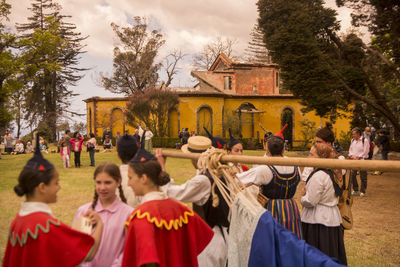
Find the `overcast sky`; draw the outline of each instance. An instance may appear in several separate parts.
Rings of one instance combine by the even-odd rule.
[[[159,54],[159,61],[171,51],[177,49],[188,55],[183,63],[179,75],[172,81],[172,86],[192,86],[193,82],[190,75],[192,55],[201,52],[202,47],[217,37],[236,39],[237,43],[234,48],[237,55],[242,55],[248,43],[251,30],[256,22],[257,16],[256,0],[128,0],[56,0],[62,7],[62,14],[73,16],[69,21],[75,24],[79,32],[89,36],[85,42],[87,54],[82,55],[81,66],[92,69],[85,73],[85,77],[72,90],[80,95],[74,98],[72,105],[73,110],[85,113],[85,103],[81,100],[94,96],[117,96],[96,85],[100,72],[112,74],[112,66],[113,48],[117,40],[110,26],[111,21],[122,26],[127,26],[134,16],[146,16],[152,26],[162,32],[166,41]],[[28,8],[32,5],[30,0],[9,0],[12,6],[10,24],[25,23],[31,14]],[[350,11],[342,7],[338,12],[342,27],[342,31],[346,31],[350,26]],[[334,0],[327,0],[326,6],[336,8]]]

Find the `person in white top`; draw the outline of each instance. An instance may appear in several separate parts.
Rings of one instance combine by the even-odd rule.
[[[24,145],[22,141],[22,139],[18,139],[18,140],[15,146],[13,154],[21,154],[25,153],[24,150]]]
[[[342,174],[341,170],[320,169],[314,169],[308,177],[302,194],[301,203],[303,207],[301,216],[303,235],[304,240],[309,244],[317,248],[327,255],[339,259],[341,264],[347,265],[346,253],[345,251],[343,229],[341,225],[342,219],[339,210],[337,206],[341,192],[339,184],[342,178]],[[333,132],[329,133],[326,127],[319,130],[318,132],[323,131],[324,134],[318,134],[313,146],[311,147],[309,157],[314,158],[337,158],[337,154],[331,145],[330,141],[333,137]]]
[[[147,126],[145,131],[144,129],[142,136],[141,134],[141,141],[145,140],[144,141],[144,149],[145,149],[150,152],[151,152],[153,147],[152,146],[152,138],[154,135]]]
[[[185,203],[193,202],[193,208],[207,223],[214,230],[214,235],[211,241],[198,257],[198,262],[200,267],[206,267],[210,266],[217,267],[225,267],[228,255],[228,247],[227,247],[229,220],[228,222],[229,207],[224,200],[222,196],[219,196],[219,205],[216,207],[212,207],[212,195],[211,191],[213,179],[209,178],[206,173],[202,173],[198,169],[195,176],[182,185],[173,185],[170,183],[164,186],[163,190],[169,197]],[[212,140],[203,136],[195,136],[188,139],[188,143],[181,148],[184,153],[201,153],[212,147]],[[163,157],[161,149],[156,149],[156,155],[164,171],[165,169],[165,162],[166,158]],[[197,160],[192,160],[193,166],[197,169]],[[215,186],[218,196],[219,191]]]
[[[370,144],[368,138],[362,137],[362,131],[358,128],[354,128],[352,131],[353,138],[351,142],[348,155],[350,159],[355,160],[363,160],[368,159],[369,155]],[[364,197],[366,192],[367,184],[367,171],[359,171],[360,173],[361,186],[360,193],[360,197]],[[352,195],[359,195],[359,190],[358,192],[359,186],[357,180],[357,171],[351,171],[351,177],[353,185],[353,189]]]

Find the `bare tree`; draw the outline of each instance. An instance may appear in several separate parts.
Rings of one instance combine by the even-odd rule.
[[[167,80],[164,85],[167,87],[170,85],[174,77],[178,72],[180,69],[177,65],[186,55],[187,54],[183,54],[181,50],[175,50],[169,54],[164,60],[162,64],[162,69],[166,72],[167,76]]]
[[[195,69],[209,69],[216,58],[219,54],[223,53],[233,59],[237,59],[233,54],[233,46],[237,43],[237,39],[234,39],[217,37],[217,38],[208,44],[203,47],[203,51],[201,53],[197,54],[193,57]]]

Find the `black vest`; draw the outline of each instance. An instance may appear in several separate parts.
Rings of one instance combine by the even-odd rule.
[[[215,187],[215,192],[219,199],[219,204],[216,208],[212,206],[212,192],[210,188],[210,197],[204,205],[200,206],[193,203],[193,209],[212,229],[215,225],[220,226],[229,227],[228,214],[229,216],[229,207],[219,190],[218,187]],[[207,176],[210,182],[212,188],[214,181],[207,169],[206,177]],[[225,179],[223,178],[220,180],[225,184]]]
[[[297,186],[300,181],[300,176],[298,167],[294,167],[294,172],[287,174],[281,174],[276,170],[274,166],[268,166],[273,174],[273,177],[270,183],[266,185],[261,185],[262,193],[264,195],[270,199],[291,199],[294,195],[296,191]]]

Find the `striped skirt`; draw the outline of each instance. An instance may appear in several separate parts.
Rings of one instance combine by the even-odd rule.
[[[303,239],[302,233],[300,213],[296,203],[293,199],[269,199],[265,206],[266,209],[271,212],[272,216],[276,220],[287,229],[291,231],[295,234],[301,239]]]

